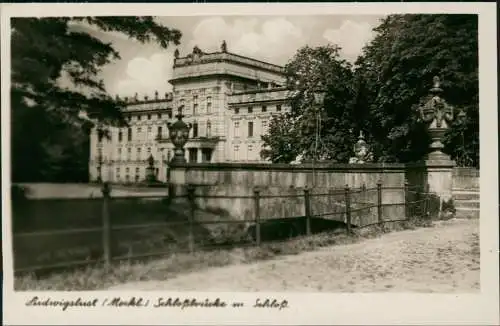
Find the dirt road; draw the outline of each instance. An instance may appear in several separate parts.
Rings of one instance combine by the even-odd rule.
[[[390,233],[377,238],[354,244],[334,246],[316,251],[260,263],[222,267],[183,275],[164,282],[153,281],[123,284],[111,289],[116,290],[175,290],[198,291],[271,291],[376,292],[479,292],[479,220],[453,220],[440,223],[434,227]]]

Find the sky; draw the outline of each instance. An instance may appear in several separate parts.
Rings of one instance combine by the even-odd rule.
[[[378,25],[383,16],[365,15],[348,16],[344,15],[319,15],[317,16],[221,16],[155,17],[158,22],[168,27],[179,29],[182,33],[181,43],[178,47],[171,43],[168,49],[163,49],[152,43],[142,44],[119,33],[106,33],[91,28],[89,32],[106,42],[111,42],[120,54],[121,58],[103,68],[101,74],[110,95],[132,96],[137,92],[141,98],[145,95],[152,97],[156,89],[161,94],[172,90],[168,81],[172,77],[173,54],[177,47],[181,56],[187,55],[195,45],[205,52],[219,51],[222,40],[227,42],[227,51],[284,66],[301,46],[316,46],[331,43],[339,45],[342,49],[341,55],[352,63],[361,52],[363,46],[375,36],[372,29]]]

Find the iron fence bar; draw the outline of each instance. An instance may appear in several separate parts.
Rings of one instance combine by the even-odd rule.
[[[377,213],[379,225],[383,223],[382,212],[382,183],[380,179],[377,183]]]
[[[43,270],[47,270],[50,269],[70,267],[83,265],[87,265],[98,264],[103,262],[102,258],[98,259],[86,260],[82,260],[68,261],[59,263],[44,265],[36,265],[28,267],[14,268],[15,273],[32,272]]]
[[[256,187],[255,187],[253,191],[254,191],[254,212],[255,216],[256,232],[256,243],[259,247],[261,243],[260,217],[260,189]]]
[[[189,212],[188,217],[189,232],[188,239],[189,251],[190,253],[194,253],[194,228],[195,210],[196,208],[194,200],[195,200],[195,189],[193,185],[188,185],[187,189],[188,197],[190,204]]]
[[[79,233],[96,232],[102,232],[102,225],[101,227],[85,228],[68,229],[58,230],[39,231],[33,232],[26,232],[14,234],[12,235],[16,238],[21,237],[29,237],[46,236],[63,235]]]
[[[345,209],[347,228],[347,232],[350,234],[352,232],[351,227],[351,216],[350,197],[350,190],[348,185],[346,185],[345,188]]]
[[[310,222],[311,216],[310,196],[310,190],[306,187],[304,190],[304,203],[305,207],[306,225],[306,234],[309,235],[311,234],[311,220]]]

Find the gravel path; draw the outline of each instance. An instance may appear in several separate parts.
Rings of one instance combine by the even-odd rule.
[[[186,274],[163,282],[153,281],[123,284],[111,289],[116,290],[172,290],[195,291],[254,291],[369,292],[479,292],[479,220],[453,220],[439,223],[434,227],[390,233],[379,238],[366,240],[356,244],[333,246],[316,251],[269,261],[244,265],[235,265]]]

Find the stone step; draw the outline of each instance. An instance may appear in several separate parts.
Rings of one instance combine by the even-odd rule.
[[[455,215],[458,217],[471,218],[479,218],[480,216],[480,210],[477,208],[476,208],[456,207],[456,211]]]
[[[475,192],[479,192],[480,190],[480,188],[478,187],[469,187],[465,188],[461,187],[452,187],[452,191],[459,191],[472,192],[470,191]]]
[[[479,200],[480,196],[479,197],[479,192],[453,192],[452,195],[452,197],[454,201],[467,200]]]
[[[479,209],[480,205],[480,201],[478,200],[458,200],[454,201],[455,208],[474,208]]]

